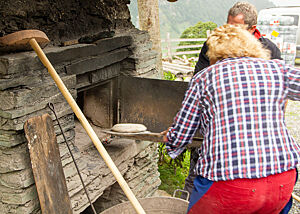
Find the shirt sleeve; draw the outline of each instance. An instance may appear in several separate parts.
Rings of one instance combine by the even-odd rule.
[[[186,145],[192,142],[192,139],[196,132],[199,126],[200,122],[200,112],[201,110],[199,102],[200,102],[200,97],[199,84],[192,79],[189,86],[188,90],[186,92],[185,97],[182,103],[182,108],[177,114],[175,118],[172,126],[167,133],[167,137],[168,141],[166,144],[166,148],[168,153],[171,158],[175,158],[184,151]]]
[[[288,66],[286,66],[286,75],[288,83],[288,98],[292,100],[300,101],[300,69],[298,69]]]
[[[271,59],[277,59],[282,60],[281,53],[278,47],[270,40],[266,38],[262,37],[259,40],[266,49],[270,50],[271,54]]]
[[[208,50],[208,45],[207,47],[206,41],[203,45],[203,47],[201,49],[198,60],[195,67],[194,74],[194,75],[203,69],[209,66],[210,64],[208,56],[206,54]]]

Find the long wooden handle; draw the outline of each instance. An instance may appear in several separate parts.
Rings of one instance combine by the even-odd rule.
[[[299,202],[300,202],[300,197],[298,196],[294,193],[292,193],[292,197]]]
[[[125,180],[121,174],[111,158],[104,147],[96,134],[87,120],[75,101],[50,62],[34,38],[29,41],[31,46],[37,54],[39,58],[44,65],[45,66],[61,92],[71,107],[73,111],[79,120],[89,136],[107,165],[126,195],[129,200],[132,204],[138,214],[146,214],[144,210],[129,187]]]

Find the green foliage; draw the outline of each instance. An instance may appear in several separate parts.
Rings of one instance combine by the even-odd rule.
[[[164,79],[167,80],[175,80],[176,78],[175,74],[173,74],[170,72],[164,72],[163,75],[164,75]]]
[[[159,189],[163,190],[172,195],[175,190],[178,189],[183,189],[184,187],[185,178],[187,177],[189,171],[190,159],[190,152],[187,150],[180,155],[176,158],[175,159],[171,159],[167,154],[165,148],[165,144],[160,142],[159,147],[159,160],[158,165],[160,174],[160,178],[162,182],[162,183],[159,188]]]
[[[207,33],[208,29],[210,31],[214,30],[217,26],[218,25],[212,22],[201,22],[201,21],[196,24],[196,25],[189,27],[185,30],[183,32],[180,37],[181,38],[205,38],[207,37]],[[189,41],[184,41],[179,43],[179,46],[193,45],[200,44],[198,45],[205,43],[200,41],[199,42]],[[176,52],[185,51],[190,51],[199,50],[199,48],[197,47],[195,48],[189,48],[181,49],[177,49]],[[190,54],[186,56],[189,57],[197,57],[198,54]]]
[[[217,26],[218,25],[210,21],[208,22],[201,22],[201,21],[196,24],[196,25],[189,27],[185,30],[183,32],[180,37],[181,38],[206,38],[207,36],[207,30],[211,30],[210,31],[214,30]]]

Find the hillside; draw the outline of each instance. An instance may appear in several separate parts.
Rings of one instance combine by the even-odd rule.
[[[217,24],[218,26],[224,24],[226,21],[228,9],[237,1],[235,0],[213,0],[215,1],[207,0],[179,0],[175,3],[171,3],[166,0],[159,0],[160,13],[160,17],[161,37],[165,38],[167,32],[170,32],[172,38],[178,38],[181,34],[186,28],[196,24],[197,22],[202,21],[202,22],[211,21]],[[137,27],[138,19],[137,0],[131,0],[129,7],[131,14],[132,21]],[[265,8],[271,7],[275,5],[267,0],[249,0],[249,2],[253,4],[257,7],[258,11]]]

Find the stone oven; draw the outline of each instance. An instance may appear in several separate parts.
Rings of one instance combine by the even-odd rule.
[[[101,127],[106,128],[119,121],[118,112],[118,82],[117,77],[121,75],[141,77],[158,78],[159,74],[156,68],[157,53],[152,50],[150,38],[147,32],[138,30],[132,25],[128,8],[129,0],[96,0],[88,1],[74,0],[60,1],[56,0],[38,1],[27,0],[21,1],[6,0],[0,3],[1,20],[0,25],[0,36],[26,29],[37,29],[46,33],[51,42],[44,51],[69,90],[95,128]],[[50,102],[54,104],[58,117],[68,141],[73,144],[72,149],[91,198],[98,212],[127,199],[120,187],[89,139],[68,105],[34,52],[26,52],[10,53],[2,52],[0,56],[0,193],[0,213],[40,213],[40,207],[32,172],[29,154],[23,128],[25,122],[31,117],[48,113],[55,118],[46,105]],[[160,184],[159,174],[157,170],[157,153],[156,144],[145,141],[137,141],[119,138],[105,147],[137,197],[144,197],[151,196]],[[54,122],[61,159],[67,183],[68,190],[72,205],[73,213],[89,213],[89,204],[57,123]]]

